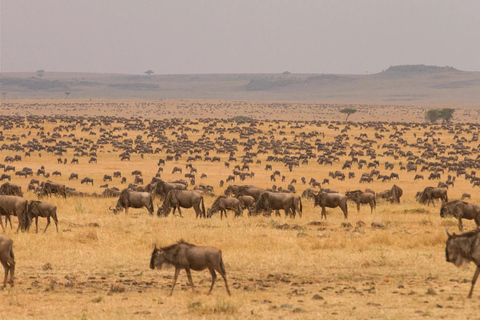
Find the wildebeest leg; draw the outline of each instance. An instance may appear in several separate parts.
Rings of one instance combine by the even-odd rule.
[[[192,291],[195,292],[195,289],[191,274],[191,272],[190,268],[186,267],[185,269],[187,274],[188,279],[192,288]]]
[[[478,265],[473,278],[472,281],[471,289],[467,297],[467,298],[471,298],[472,296],[473,291],[474,287],[475,284],[478,277],[480,273],[480,265],[479,267]]]
[[[48,216],[47,219],[47,224],[45,229],[44,232],[45,233],[50,223],[50,216]],[[37,231],[38,233],[38,230]]]
[[[459,221],[458,226],[460,231],[463,232],[462,216],[460,214],[458,218]]]
[[[182,215],[181,211],[180,206],[178,206],[176,207],[178,210],[178,214],[179,212],[180,217],[182,217]],[[174,209],[175,210],[175,206]]]
[[[360,202],[357,202],[357,211],[359,214],[360,210]]]
[[[373,201],[371,204],[370,202],[371,210],[371,215],[373,212],[374,206]]]
[[[7,279],[10,267],[9,266],[6,260],[2,259],[1,258],[1,262],[4,268],[5,278],[4,276],[3,288],[5,288],[6,287]]]
[[[324,216],[326,221],[327,218],[326,213],[326,211],[325,207],[322,207],[321,218],[322,220]]]
[[[208,293],[209,294],[211,294],[212,291],[217,277],[215,270],[211,267],[209,266],[208,268],[210,272],[212,277],[212,281],[210,289]]]
[[[4,234],[5,232],[5,228],[3,222],[1,218],[1,215],[0,217],[0,225],[2,226],[3,232]]]
[[[38,233],[38,216],[35,217],[36,229],[36,233]]]
[[[174,290],[180,270],[180,268],[176,267],[175,269],[174,280],[172,286],[171,292],[170,295],[172,295]]]
[[[229,296],[231,296],[231,294],[229,289],[227,280],[226,275],[225,267],[222,260],[221,255],[220,257],[219,266],[215,266],[215,270],[220,273],[224,280],[225,284],[226,290]],[[212,287],[213,289],[213,285],[212,283]]]

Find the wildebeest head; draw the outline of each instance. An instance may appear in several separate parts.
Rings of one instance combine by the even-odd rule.
[[[466,263],[470,261],[467,257],[470,253],[470,245],[468,239],[463,239],[464,237],[459,236],[454,233],[453,235],[449,233],[448,228],[446,228],[446,232],[448,237],[446,244],[446,261],[452,263],[456,266],[459,267]]]
[[[167,258],[165,253],[161,248],[157,248],[156,243],[154,249],[155,250],[153,250],[150,263],[150,267],[151,269],[155,269],[155,267],[159,269],[165,266],[171,265],[171,263]]]
[[[443,219],[444,218],[448,216],[452,216],[453,215],[450,209],[450,206],[449,206],[445,204],[443,205],[442,206],[440,210],[440,215]]]

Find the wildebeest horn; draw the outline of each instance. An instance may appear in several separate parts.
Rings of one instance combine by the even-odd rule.
[[[111,205],[109,208],[109,210],[114,211],[116,210],[114,209],[112,209]]]
[[[154,244],[154,248],[156,251],[157,247],[156,244]]]
[[[449,233],[449,231],[448,227],[445,227],[445,230],[448,236],[448,237],[452,237],[452,234]]]

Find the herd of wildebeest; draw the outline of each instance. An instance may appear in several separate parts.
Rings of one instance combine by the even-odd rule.
[[[162,205],[157,205],[156,214],[160,217],[167,217],[172,210],[182,216],[181,208],[193,208],[197,218],[211,218],[219,211],[221,220],[231,210],[236,217],[241,217],[246,209],[248,216],[279,214],[282,209],[286,217],[294,218],[303,214],[303,202],[310,201],[321,208],[321,218],[327,219],[326,208],[339,208],[348,220],[348,201],[354,202],[360,212],[360,205],[369,205],[373,213],[379,199],[394,205],[401,202],[403,194],[400,177],[403,172],[416,172],[414,180],[426,178],[438,184],[418,191],[416,198],[420,204],[434,204],[438,200],[442,201],[440,217],[454,216],[459,220],[459,229],[463,232],[462,219],[474,220],[478,229],[458,235],[447,232],[446,260],[458,266],[472,260],[477,266],[468,297],[471,297],[475,282],[480,272],[480,206],[464,201],[471,196],[465,192],[460,200],[448,201],[448,189],[460,181],[470,183],[472,187],[480,186],[480,177],[476,177],[476,169],[480,167],[480,145],[476,145],[480,126],[475,124],[384,123],[380,122],[348,123],[321,121],[271,121],[206,119],[190,120],[177,118],[158,120],[144,118],[44,116],[0,116],[0,153],[7,154],[0,168],[4,170],[0,180],[9,180],[0,186],[0,222],[4,232],[9,223],[12,228],[11,215],[18,217],[18,231],[28,231],[34,218],[38,229],[38,217],[47,218],[46,232],[52,218],[58,231],[57,206],[43,201],[53,195],[65,198],[74,197],[112,197],[118,199],[111,212],[116,213],[134,208],[146,208],[152,216],[155,212],[154,199],[159,198]],[[133,156],[143,159],[147,156],[157,155],[157,171],[148,183],[144,183],[145,177],[140,168],[129,172],[114,171],[105,173],[100,187],[106,189],[100,194],[85,194],[58,182],[61,171],[48,171],[49,162],[36,168],[22,167],[21,162],[27,158],[37,157],[40,165],[45,154],[54,156],[57,165],[74,166],[80,162],[94,165],[106,155],[118,155],[118,161],[130,161]],[[180,270],[185,269],[192,287],[191,270],[203,270],[208,268],[212,276],[211,293],[218,272],[223,276],[229,294],[225,268],[220,250],[210,247],[199,247],[182,241],[170,246],[153,250],[150,265],[152,269],[166,264],[175,265],[173,290]],[[5,235],[0,235],[0,260],[5,270],[4,288],[10,272],[9,283],[13,286],[15,264],[12,239]],[[366,185],[374,181],[396,183],[378,192],[370,189],[341,192],[326,187],[333,180],[342,181],[346,184],[353,179]],[[216,163],[232,173],[218,180],[218,187],[200,183],[210,172],[198,173],[195,163]],[[313,163],[320,168],[339,167],[320,179],[313,170],[310,177],[299,176],[288,182],[282,171],[294,176],[297,168]],[[245,182],[256,177],[250,167],[260,168],[273,185],[269,188],[264,188]],[[163,171],[171,165],[172,169],[170,176],[181,173],[182,179],[162,179]],[[32,200],[25,199],[22,187],[14,182],[31,179],[26,191]],[[207,195],[216,197],[211,207],[206,209],[204,199]],[[80,183],[94,185],[95,180],[85,175]],[[80,180],[79,174],[71,172],[68,180]],[[442,139],[442,133],[449,133],[451,140]],[[221,188],[223,194],[215,196],[215,188]],[[298,186],[304,186],[300,196],[297,192]],[[127,176],[134,181],[127,186]],[[404,138],[413,133],[414,140]],[[118,182],[115,188],[107,184]],[[363,170],[361,177],[355,174]],[[5,216],[5,227],[1,216]]]

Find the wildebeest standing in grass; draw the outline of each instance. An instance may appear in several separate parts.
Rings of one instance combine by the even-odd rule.
[[[108,208],[115,214],[120,211],[124,209],[128,215],[128,208],[140,208],[145,207],[152,216],[154,211],[153,201],[153,197],[150,193],[146,192],[140,192],[134,191],[127,189],[121,190],[121,192],[115,208]]]
[[[196,246],[180,240],[177,244],[172,245],[158,249],[156,245],[152,253],[150,265],[150,269],[161,268],[165,265],[173,265],[175,268],[174,278],[170,295],[172,295],[175,287],[180,270],[184,268],[193,291],[195,291],[191,274],[191,270],[200,271],[204,270],[208,268],[212,276],[212,281],[208,295],[212,292],[217,276],[215,271],[219,272],[224,279],[226,290],[229,295],[231,295],[228,285],[225,268],[222,257],[222,253],[219,249],[211,247],[204,247]]]
[[[314,202],[314,206],[321,206],[322,208],[321,218],[325,217],[325,219],[327,218],[326,213],[326,207],[333,208],[340,207],[344,214],[345,219],[349,218],[348,217],[348,210],[347,199],[346,195],[338,193],[327,193],[322,191],[315,195]]]
[[[0,195],[0,206],[2,209],[1,213],[6,214],[6,222],[8,218],[9,223],[12,228],[12,224],[11,220],[10,215],[14,215],[18,217],[19,224],[16,233],[20,230],[27,230],[29,226],[29,220],[27,215],[28,201],[21,197],[8,195]]]
[[[346,194],[347,198],[355,202],[357,206],[357,212],[360,212],[360,205],[363,204],[369,204],[371,208],[371,213],[373,213],[373,211],[376,207],[376,205],[375,194],[373,194],[369,192],[364,192],[360,190],[356,190],[354,191],[350,191],[346,192]]]
[[[14,284],[15,260],[13,250],[13,240],[6,235],[0,234],[0,261],[4,268],[5,275],[4,277],[3,288],[5,288],[7,283],[8,274],[10,273],[10,281],[8,281],[13,288]]]
[[[446,261],[454,264],[455,266],[459,267],[466,263],[473,262],[475,263],[477,267],[471,282],[471,288],[467,298],[471,298],[476,281],[480,273],[480,231],[476,230],[465,233],[459,235],[451,234],[446,230],[448,237],[446,244]]]
[[[258,214],[262,211],[269,213],[275,209],[277,214],[279,210],[284,210],[285,214],[285,217],[289,216],[293,218],[295,217],[297,209],[299,209],[299,213],[301,217],[302,206],[300,197],[287,193],[263,192],[259,197],[256,203],[254,213]]]
[[[50,217],[54,220],[56,226],[56,230],[58,233],[58,228],[57,207],[52,204],[39,201],[29,201],[28,205],[27,217],[31,222],[34,216],[35,217],[36,233],[38,233],[38,217],[47,218],[47,224],[45,228],[44,233],[45,233],[50,223]]]
[[[170,212],[171,208],[173,208],[173,214],[175,214],[175,210],[178,209],[179,215],[182,216],[180,208],[194,208],[196,214],[196,218],[201,217],[206,218],[204,200],[202,193],[198,191],[191,190],[187,190],[171,189],[167,194],[163,203],[161,207],[158,208],[157,213],[158,216],[162,215],[167,216]]]
[[[448,202],[448,199],[447,190],[442,188],[428,187],[427,186],[421,194],[420,193],[419,199],[418,201],[422,204],[427,204],[427,207],[431,202],[435,207],[434,200],[435,199],[439,199],[443,202]]]
[[[450,216],[457,218],[459,222],[458,225],[460,231],[463,232],[462,218],[469,220],[474,220],[478,229],[480,226],[480,206],[475,204],[471,204],[464,201],[459,200],[455,200],[450,202],[443,204],[440,211],[440,216],[443,218]]]
[[[175,189],[186,190],[186,185],[181,183],[168,182],[162,181],[157,181],[154,189],[153,192],[154,195],[158,195],[161,198],[165,197],[168,193],[170,190]]]
[[[241,204],[239,199],[231,197],[224,196],[220,196],[213,202],[212,207],[207,210],[207,218],[211,218],[213,214],[219,211],[220,211],[221,220],[222,219],[224,214],[227,219],[227,210],[231,210],[235,212],[235,217],[236,217],[240,216],[242,212],[241,209]]]
[[[0,195],[10,195],[14,196],[23,197],[23,193],[21,189],[21,186],[7,182],[0,186]]]

